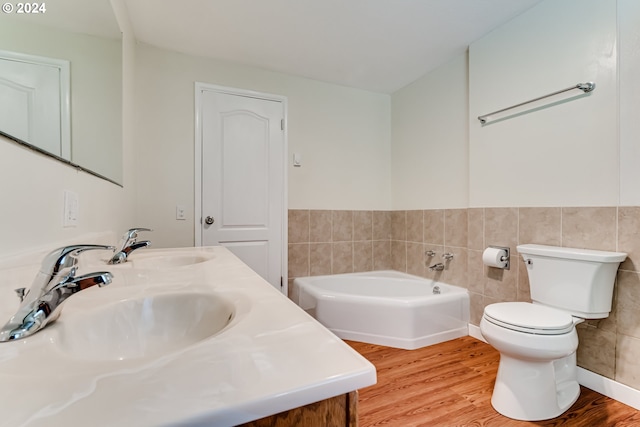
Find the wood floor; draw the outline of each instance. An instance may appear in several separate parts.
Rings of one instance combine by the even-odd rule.
[[[558,418],[540,422],[526,422],[509,419],[496,412],[491,405],[490,400],[499,361],[499,353],[486,343],[470,337],[466,337],[416,350],[404,350],[357,342],[347,342],[377,367],[378,381],[376,385],[359,390],[358,412],[359,427],[382,426],[402,427],[417,426],[474,427],[487,426],[506,427],[529,426],[575,426],[579,427],[624,426],[640,426],[640,412],[632,408],[589,389],[582,387],[580,397],[570,410]]]

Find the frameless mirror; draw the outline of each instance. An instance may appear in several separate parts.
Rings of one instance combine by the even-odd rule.
[[[30,3],[28,9],[21,3],[6,3],[0,14],[0,115],[0,135],[117,184],[122,185],[122,58],[121,33],[109,0],[58,0],[51,3]],[[65,78],[64,63],[69,67]]]

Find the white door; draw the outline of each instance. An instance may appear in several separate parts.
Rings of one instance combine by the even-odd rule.
[[[6,51],[0,51],[0,131],[60,157],[70,160],[69,83],[69,61],[34,56]]]
[[[197,86],[197,91],[201,139],[201,245],[223,245],[280,291],[284,292],[283,276],[284,179],[284,101],[222,92]]]

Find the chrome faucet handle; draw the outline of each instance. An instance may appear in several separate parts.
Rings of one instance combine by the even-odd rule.
[[[146,231],[153,231],[152,229],[139,227],[130,229],[122,236],[120,243],[120,249],[114,249],[114,254],[107,263],[110,264],[118,264],[126,262],[129,253],[141,247],[147,247],[151,245],[150,240],[139,242],[136,240],[139,232]]]
[[[37,298],[61,281],[63,277],[72,278],[75,274],[78,261],[77,257],[81,253],[90,250],[114,250],[114,246],[81,244],[83,245],[74,245],[62,247],[50,252],[44,259],[41,265],[40,273],[44,275],[46,279],[41,288],[37,289],[39,285],[36,281],[27,294],[32,294],[30,298]]]
[[[153,229],[140,227],[135,227],[137,228],[132,228],[127,231],[123,235],[120,241],[119,247],[119,251],[122,251],[129,246],[135,243],[139,233],[145,231],[153,231]]]
[[[450,260],[454,258],[454,254],[449,252],[445,252],[447,253],[442,254],[442,258],[446,260]]]
[[[429,257],[434,257],[436,254],[436,252],[432,250],[427,250],[429,251],[425,251],[425,255]]]
[[[72,245],[59,248],[49,253],[44,259],[41,265],[41,271],[42,273],[55,275],[66,269],[73,267],[77,264],[77,256],[81,253],[88,250],[114,250],[116,247],[103,245],[92,245],[84,244],[82,245]]]
[[[153,231],[153,230],[149,228],[137,227],[138,228],[133,228],[128,230],[124,235],[123,238],[124,244],[127,244],[129,241],[137,239],[138,235],[139,232],[148,231]]]

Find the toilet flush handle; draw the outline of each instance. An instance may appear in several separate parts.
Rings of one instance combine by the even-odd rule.
[[[533,264],[532,259],[526,259],[524,260],[525,264],[530,265],[532,265]]]

